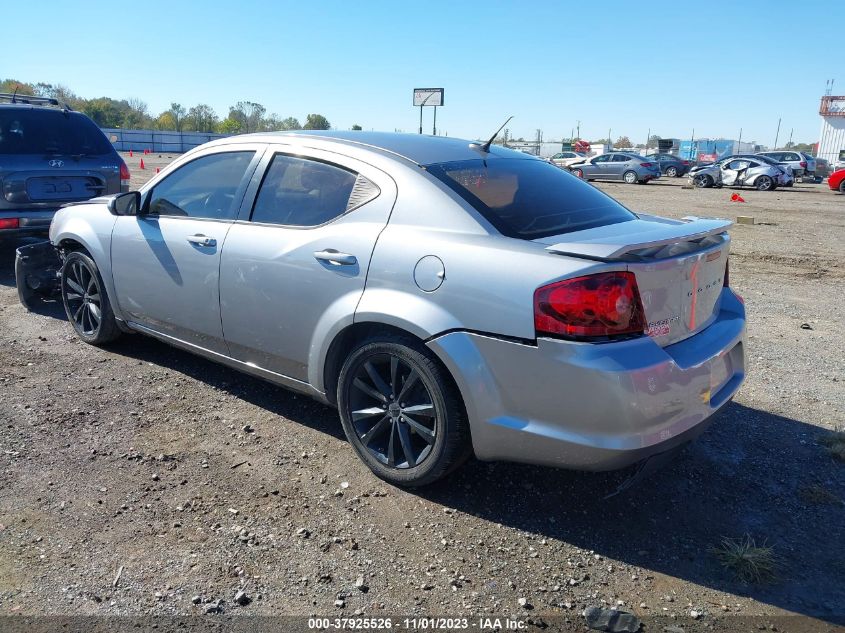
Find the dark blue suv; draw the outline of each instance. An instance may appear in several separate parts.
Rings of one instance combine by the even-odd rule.
[[[127,167],[104,134],[91,119],[54,99],[0,93],[0,242],[5,238],[46,234],[55,211],[65,203],[83,201],[97,196],[128,191],[130,174]]]

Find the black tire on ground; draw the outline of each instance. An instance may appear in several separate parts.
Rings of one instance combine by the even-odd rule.
[[[640,182],[637,175],[635,171],[630,170],[623,173],[623,181],[629,184],[636,184]]]
[[[80,339],[92,345],[102,345],[114,340],[120,336],[121,332],[116,322],[104,284],[95,263],[88,254],[81,251],[72,251],[66,257],[61,270],[61,295],[67,316]]]
[[[759,191],[770,191],[775,189],[775,183],[773,179],[768,176],[762,175],[754,182],[754,187]]]
[[[839,186],[839,192],[845,194],[845,179],[843,179]]]
[[[694,176],[693,181],[694,185],[699,188],[705,188],[712,187],[714,183],[713,179],[710,175],[706,174],[702,174],[700,175]]]
[[[349,354],[341,369],[337,390],[337,399],[342,425],[347,438],[360,458],[379,477],[395,485],[415,487],[433,483],[461,465],[471,453],[469,426],[459,393],[447,371],[426,348],[411,338],[390,334],[371,338],[363,342]]]
[[[678,173],[677,168],[673,166],[669,166],[665,171],[665,175],[668,177],[677,177]]]

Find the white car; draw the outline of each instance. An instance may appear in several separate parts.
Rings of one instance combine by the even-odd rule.
[[[567,168],[573,164],[583,161],[588,158],[586,154],[573,151],[563,151],[555,154],[548,160],[553,164],[559,167]]]

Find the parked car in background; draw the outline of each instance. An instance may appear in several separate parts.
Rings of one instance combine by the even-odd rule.
[[[94,197],[128,190],[130,174],[126,165],[102,131],[84,114],[76,112],[54,99],[0,93],[0,181],[2,185],[0,196],[0,239],[42,234],[46,234],[55,211],[65,203],[84,201]]]
[[[630,184],[645,184],[660,177],[661,173],[658,164],[636,154],[621,152],[610,152],[569,165],[569,169],[575,175],[586,180],[620,180]]]
[[[793,187],[795,179],[792,169],[788,164],[782,164],[770,157],[758,154],[733,154],[735,155],[726,156],[720,159],[719,162],[726,161],[737,158],[747,158],[757,162],[763,162],[777,168],[778,174],[778,186],[785,187]]]
[[[815,178],[815,159],[811,156],[805,153],[794,151],[768,151],[756,153],[759,156],[765,156],[774,160],[783,165],[787,165],[792,169],[793,177],[797,179],[813,181]]]
[[[658,164],[663,175],[670,177],[681,177],[687,174],[690,169],[690,161],[682,159],[677,156],[665,153],[655,153],[644,156],[649,160]]]
[[[694,166],[689,173],[689,180],[697,187],[702,188],[728,186],[750,186],[761,191],[770,191],[776,189],[781,172],[778,166],[761,161],[743,157],[733,157],[708,165]]]
[[[831,167],[830,162],[825,159],[821,158],[815,158],[815,182],[820,183],[831,174]]]
[[[703,432],[714,414],[731,401],[744,379],[745,308],[728,284],[729,220],[691,218],[677,220],[632,213],[603,192],[544,161],[488,143],[419,135],[334,131],[239,135],[208,143],[181,156],[138,191],[60,209],[51,225],[49,242],[18,248],[19,260],[40,249],[61,257],[60,292],[70,326],[83,342],[101,346],[126,331],[143,333],[338,407],[342,427],[356,454],[379,476],[397,485],[424,485],[446,476],[473,452],[481,460],[510,460],[585,470],[616,469],[680,447]]]
[[[828,178],[828,184],[830,189],[845,194],[845,169],[841,169],[832,173]]]
[[[555,154],[548,160],[557,166],[566,168],[575,163],[580,162],[588,158],[587,154],[571,151],[563,151]]]

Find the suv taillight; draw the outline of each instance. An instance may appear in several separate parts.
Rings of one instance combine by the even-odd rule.
[[[0,218],[0,230],[9,229],[15,229],[19,228],[19,218]]]
[[[129,187],[130,181],[131,176],[128,168],[125,162],[121,159],[119,168],[120,174],[121,187]]]
[[[541,335],[554,335],[578,338],[589,338],[621,335],[642,334],[645,328],[644,314],[635,275],[629,272],[607,272],[564,280],[538,288],[534,294],[534,315],[536,334]]]

